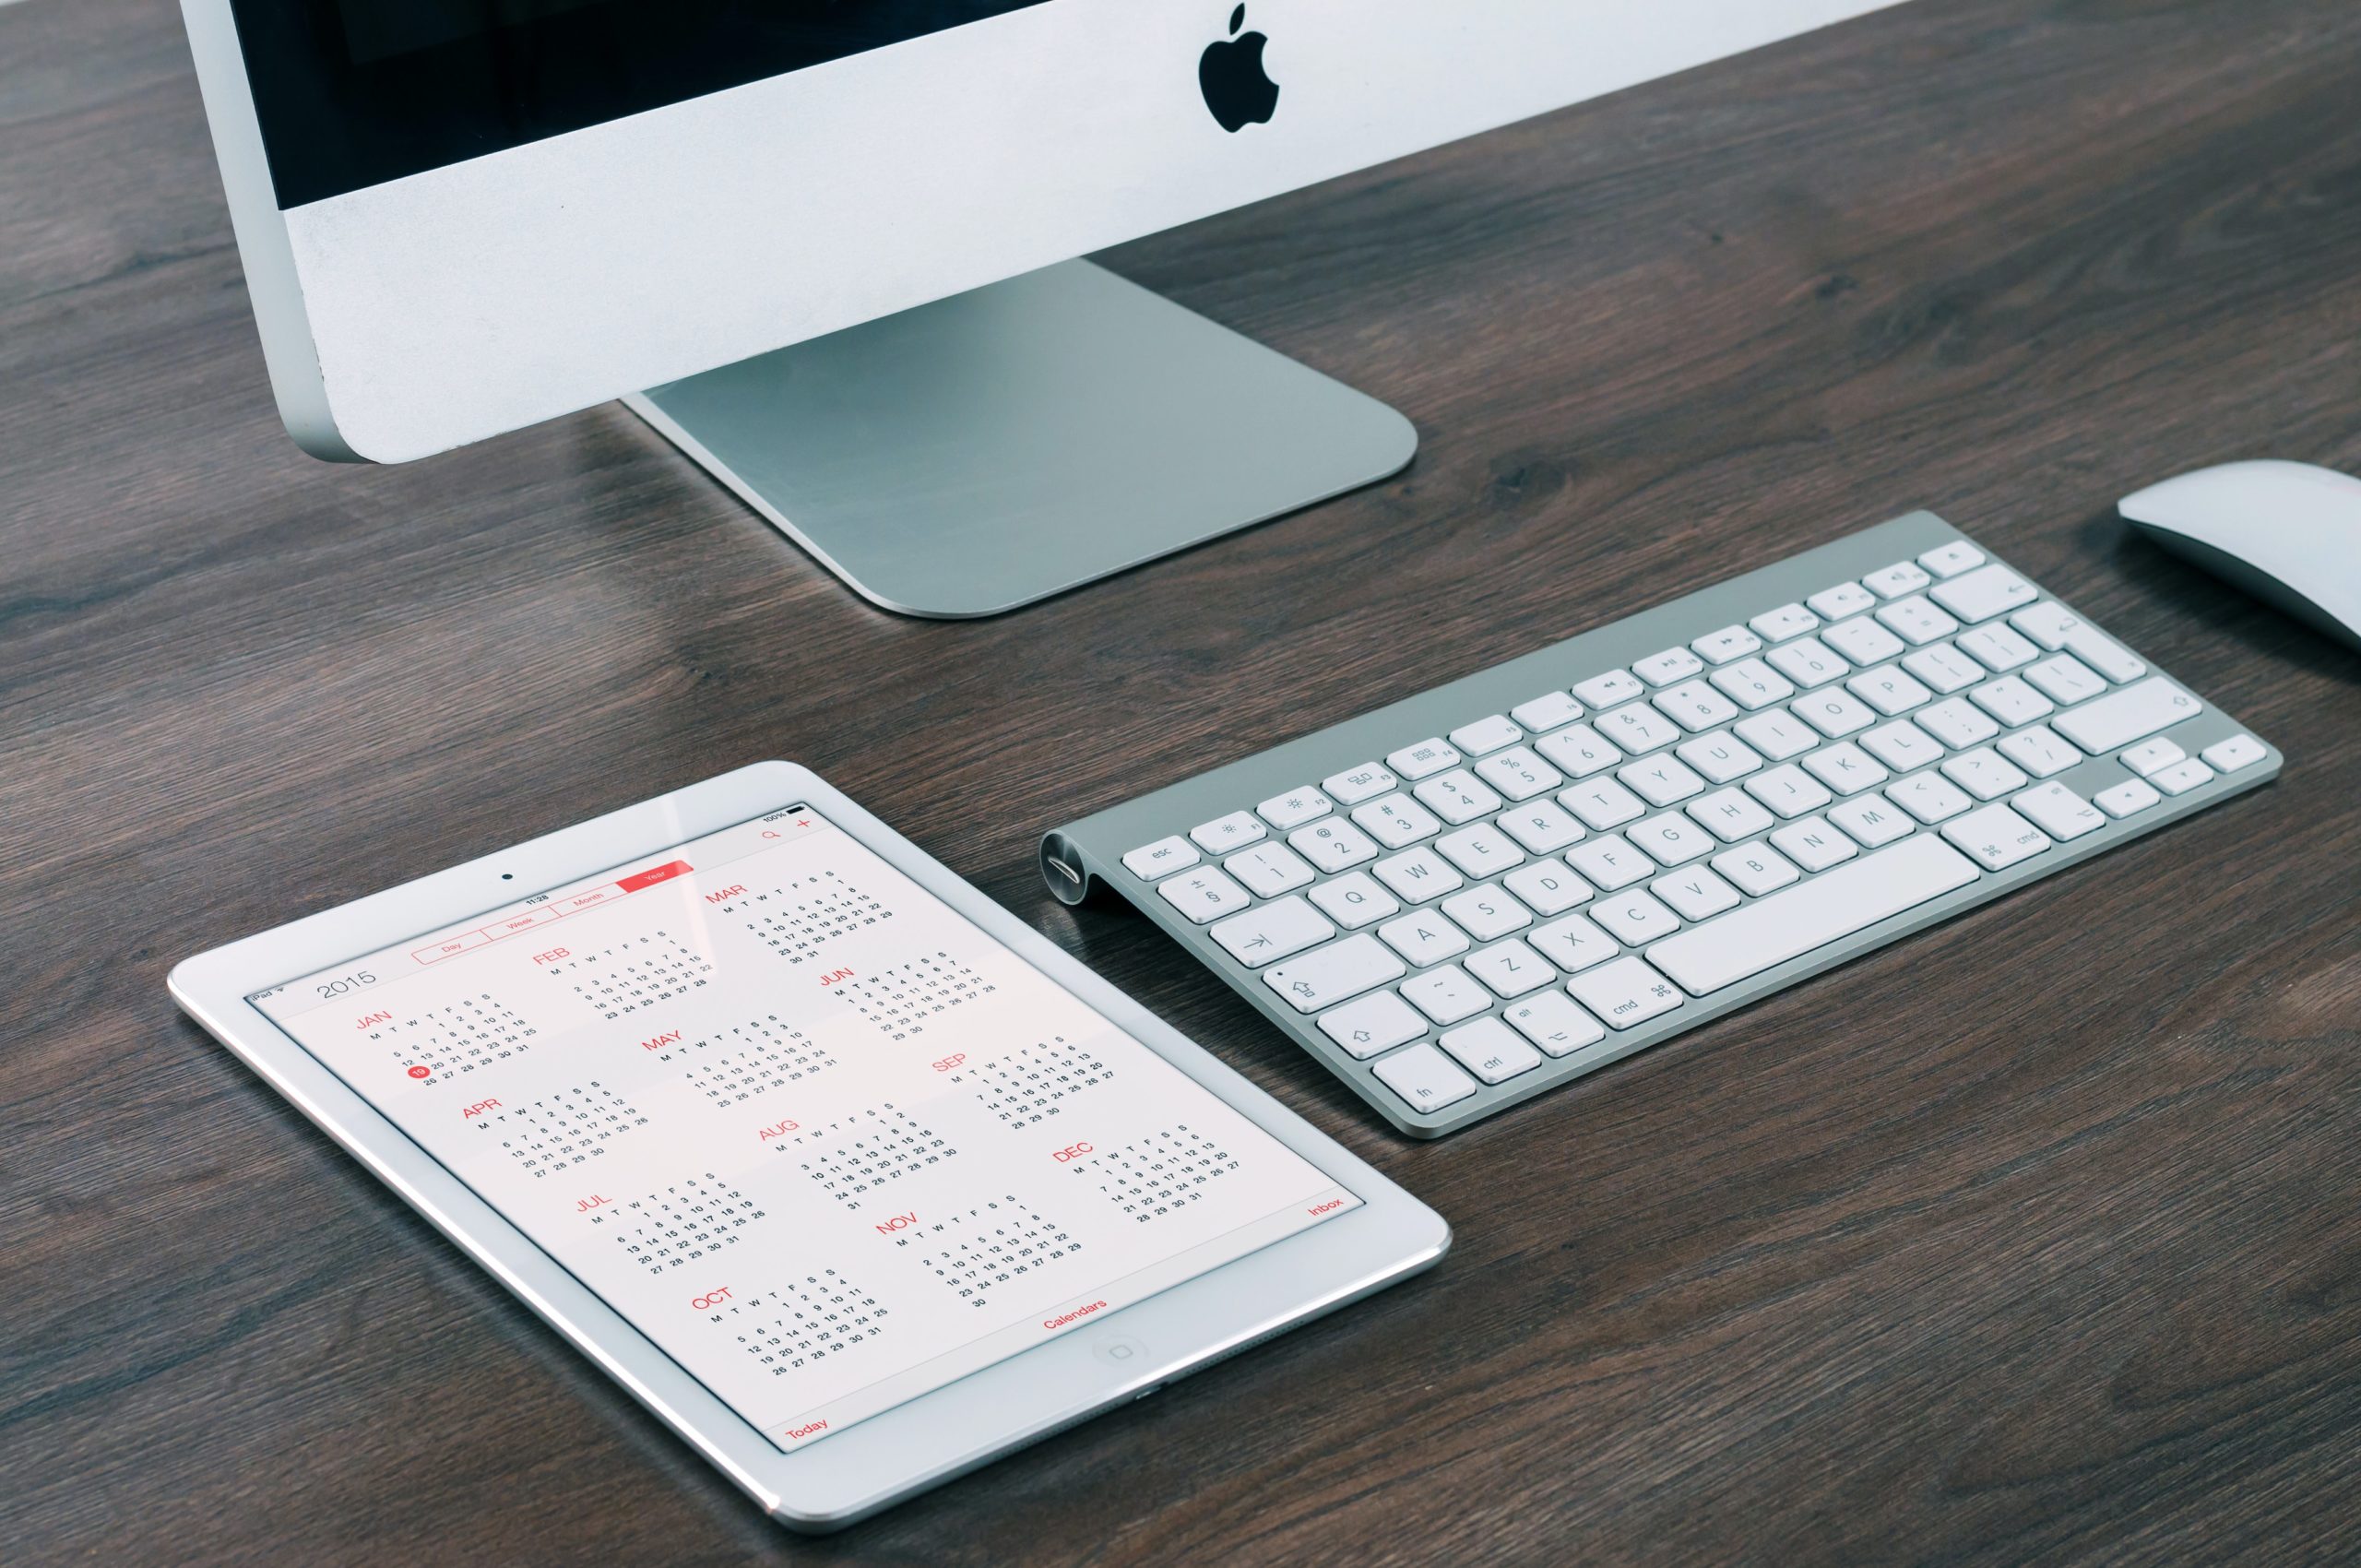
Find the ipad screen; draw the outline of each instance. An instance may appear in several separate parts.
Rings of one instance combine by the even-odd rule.
[[[793,1449],[1357,1206],[1357,1198],[816,812],[798,805],[255,995],[259,1009],[782,1449]]]

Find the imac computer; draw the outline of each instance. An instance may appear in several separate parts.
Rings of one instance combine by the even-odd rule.
[[[279,410],[299,444],[323,458],[404,462],[618,398],[871,600],[910,614],[969,617],[1003,611],[1389,475],[1411,459],[1415,431],[1387,406],[1077,258],[1106,246],[1880,7],[1883,0],[183,0],[195,58]]]

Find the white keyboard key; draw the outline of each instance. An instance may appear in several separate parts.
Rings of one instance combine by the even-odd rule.
[[[1302,1014],[1319,1012],[1382,984],[1399,980],[1409,971],[1400,959],[1366,932],[1354,934],[1264,969],[1264,981]]]
[[[1759,897],[1798,880],[1801,874],[1797,868],[1766,842],[1726,850],[1708,862],[1717,873],[1750,895]]]
[[[1708,679],[1713,686],[1739,706],[1752,711],[1794,695],[1796,684],[1762,659],[1750,658],[1714,672]]]
[[[1623,753],[1585,723],[1578,722],[1537,740],[1535,750],[1577,780],[1623,761]]]
[[[1532,924],[1533,913],[1498,885],[1466,890],[1445,899],[1439,908],[1477,942],[1490,942]]]
[[[1534,801],[1504,811],[1496,820],[1497,826],[1530,854],[1545,856],[1584,838],[1586,829],[1560,806],[1549,801]]]
[[[1373,762],[1337,774],[1323,781],[1321,788],[1330,798],[1346,806],[1352,806],[1375,798],[1396,788],[1398,781],[1391,772]]]
[[[1559,969],[1574,973],[1611,957],[1620,951],[1619,945],[1584,915],[1576,912],[1533,930],[1526,935],[1529,943]]]
[[[1522,867],[1503,878],[1503,885],[1523,904],[1545,920],[1585,902],[1594,895],[1590,884],[1557,859],[1548,859]]]
[[[1431,910],[1417,910],[1376,927],[1376,935],[1410,965],[1422,968],[1453,958],[1469,950],[1471,944],[1466,934],[1452,921]]]
[[[1943,756],[1945,748],[1905,718],[1874,729],[1859,737],[1861,746],[1895,772],[1907,772],[1934,764]]]
[[[2104,826],[2107,819],[2100,810],[2063,785],[2054,782],[2041,783],[2013,797],[2010,803],[2012,808],[2058,842],[2067,842]]]
[[[1476,774],[1507,800],[1513,802],[1524,801],[1554,790],[1566,782],[1566,776],[1526,746],[1517,745],[1487,757],[1476,765]]]
[[[1274,828],[1284,831],[1295,828],[1329,814],[1334,808],[1328,797],[1314,789],[1304,787],[1264,802],[1255,810]]]
[[[1527,998],[1504,1008],[1501,1016],[1545,1054],[1557,1059],[1606,1039],[1607,1029],[1561,992],[1551,990]]]
[[[1626,956],[1600,966],[1574,978],[1568,985],[1569,992],[1591,1012],[1613,1028],[1621,1031],[1683,1004],[1679,990],[1643,959]]]
[[[1865,576],[1862,583],[1881,598],[1890,600],[1910,594],[1927,587],[1933,580],[1930,574],[1912,562],[1902,562]]]
[[[1372,1072],[1416,1111],[1430,1111],[1443,1108],[1477,1093],[1477,1082],[1431,1045],[1421,1043],[1380,1060]]]
[[[1603,831],[1645,815],[1646,804],[1631,790],[1614,780],[1593,780],[1559,792],[1558,802],[1574,813],[1590,829]]]
[[[1918,823],[1929,826],[1937,825],[1972,808],[1974,800],[1953,783],[1935,773],[1920,773],[1891,785],[1883,791],[1885,796],[1912,815]]]
[[[2179,745],[2170,740],[2157,738],[2143,742],[2124,751],[2120,759],[2125,766],[2143,778],[2148,778],[2163,768],[2182,760],[2188,754]]]
[[[1522,996],[1558,979],[1558,972],[1523,941],[1513,937],[1481,949],[1465,961],[1465,968],[1496,995],[1505,1000]]]
[[[1542,1059],[1536,1051],[1499,1019],[1487,1017],[1442,1034],[1438,1042],[1446,1052],[1484,1083],[1495,1085],[1538,1067]]]
[[[1489,993],[1456,964],[1445,964],[1406,981],[1399,989],[1404,997],[1439,1027],[1453,1024],[1489,1009],[1492,1000]]]
[[[1944,837],[1969,854],[1987,870],[1999,870],[2051,848],[2051,841],[2043,832],[2004,804],[1991,804],[1949,822],[1940,830]]]
[[[1801,762],[1804,768],[1840,796],[1851,796],[1887,781],[1892,776],[1890,770],[1858,746],[1846,741],[1807,755]]]
[[[1704,681],[1690,681],[1656,694],[1652,700],[1656,707],[1690,732],[1707,731],[1738,716],[1739,709],[1733,701]]]
[[[2097,793],[2094,802],[2115,818],[2127,817],[2159,803],[2163,797],[2155,788],[2143,779],[2132,778]]]
[[[1603,891],[1614,891],[1654,875],[1657,869],[1656,863],[1619,835],[1609,833],[1594,838],[1566,852],[1567,861],[1595,887]]]
[[[1627,946],[1637,946],[1679,930],[1680,921],[1665,906],[1648,892],[1628,892],[1602,898],[1586,911],[1591,921]]]
[[[2216,774],[2200,758],[2187,758],[2160,769],[2150,776],[2148,781],[2165,795],[2178,795],[2212,780]]]
[[[1754,799],[1738,789],[1724,789],[1689,803],[1685,809],[1691,816],[1724,842],[1734,844],[1773,826],[1777,819]]]
[[[1380,851],[1377,843],[1352,822],[1330,819],[1299,829],[1289,835],[1287,843],[1323,873],[1333,874],[1374,859]]]
[[[1645,691],[1643,684],[1627,670],[1613,670],[1577,683],[1572,688],[1575,696],[1594,709],[1603,708],[1643,695]]]
[[[1465,883],[1465,877],[1430,848],[1418,848],[1380,861],[1371,868],[1377,878],[1396,897],[1410,904],[1422,903],[1458,890]]]
[[[1984,564],[1987,558],[1978,548],[1964,540],[1955,540],[1920,555],[1917,559],[1919,564],[1937,576],[1948,578]]]
[[[1936,694],[1899,666],[1889,666],[1850,677],[1845,683],[1846,689],[1874,707],[1881,716],[1892,718],[1929,702]]]
[[[1826,814],[1830,821],[1866,849],[1877,849],[1914,832],[1914,824],[1903,810],[1880,795],[1855,797],[1832,806]]]
[[[2036,589],[2025,579],[2005,565],[1991,564],[1933,586],[1928,595],[1951,613],[1972,624],[2025,606],[2039,597]]]
[[[1256,842],[1266,837],[1267,831],[1263,823],[1249,812],[1240,811],[1191,829],[1190,837],[1200,848],[1210,853],[1220,854]]]
[[[2047,724],[2035,724],[2000,740],[1999,751],[2036,778],[2046,778],[2080,764],[2083,759],[2080,751],[2058,737]]]
[[[1315,876],[1311,867],[1285,845],[1266,842],[1228,857],[1224,862],[1225,870],[1259,897],[1273,899],[1311,883]]]
[[[1418,800],[1447,822],[1455,825],[1469,822],[1498,810],[1504,802],[1500,795],[1465,769],[1457,769],[1413,786],[1413,791]]]
[[[2028,775],[1991,747],[1980,747],[1944,761],[1941,766],[1942,774],[1980,801],[1992,801],[2020,789],[2031,781]]]
[[[1817,873],[1857,856],[1860,852],[1854,841],[1821,816],[1814,815],[1795,822],[1771,834],[1769,843],[1808,873]]]
[[[1401,778],[1416,781],[1459,766],[1463,760],[1458,751],[1440,737],[1434,737],[1388,754],[1385,764]]]
[[[1814,636],[1807,636],[1772,649],[1767,657],[1770,664],[1798,686],[1808,689],[1834,681],[1851,672],[1851,665]]]
[[[1691,867],[1651,883],[1650,891],[1687,921],[1702,921],[1738,906],[1742,901],[1737,889],[1706,867]]]
[[[1786,760],[1817,747],[1822,737],[1783,709],[1752,716],[1732,726],[1737,736],[1774,763]]]
[[[1452,731],[1448,737],[1449,742],[1468,756],[1481,756],[1516,743],[1525,739],[1524,731],[1504,715],[1494,715]]]
[[[1202,858],[1199,850],[1185,838],[1176,835],[1127,852],[1122,858],[1126,869],[1142,880],[1152,881],[1174,872],[1186,869],[1198,863]]]
[[[1790,603],[1752,617],[1749,623],[1750,629],[1766,640],[1774,643],[1817,630],[1821,624],[1819,617],[1800,603]]]
[[[2055,711],[2055,705],[2021,678],[2011,674],[1971,690],[1968,695],[1973,702],[2002,724],[2012,728],[2042,719]]]
[[[1725,785],[1763,767],[1763,757],[1727,731],[1692,738],[1676,748],[1674,754],[1711,782]]]
[[[2263,745],[2252,736],[2241,733],[2234,735],[2203,749],[2201,754],[2203,760],[2218,771],[2224,773],[2235,772],[2264,759],[2268,754]]]
[[[1684,680],[1702,671],[1704,661],[1686,647],[1672,648],[1636,661],[1632,667],[1633,671],[1650,685],[1662,686]]]
[[[2023,673],[2026,681],[2060,706],[2068,706],[2102,694],[2109,688],[2105,679],[2070,654],[2059,653],[2029,667]]]
[[[1393,992],[1375,992],[1320,1016],[1319,1028],[1357,1059],[1365,1059],[1426,1034],[1428,1024]]]
[[[1300,897],[1289,897],[1228,918],[1209,927],[1209,932],[1236,960],[1252,968],[1259,968],[1314,945],[1336,934],[1335,927]]]
[[[1924,596],[1913,595],[1881,606],[1875,613],[1879,621],[1914,646],[1924,646],[1958,630],[1959,623]]]
[[[1915,721],[1924,730],[1952,749],[1967,749],[1988,741],[1999,733],[2001,727],[1983,711],[1964,698],[1952,697],[1927,707],[1915,716]]]
[[[1307,897],[1338,925],[1348,930],[1358,929],[1399,912],[1402,904],[1365,873],[1355,872],[1314,886]]]
[[[1830,790],[1797,766],[1787,763],[1747,780],[1742,788],[1783,818],[1795,818],[1826,805],[1833,797]]]
[[[1857,582],[1844,582],[1812,595],[1806,600],[1807,606],[1825,620],[1836,621],[1870,610],[1877,601],[1876,596]]]
[[[1626,837],[1664,867],[1676,867],[1705,855],[1718,847],[1716,839],[1704,828],[1682,813],[1667,813],[1632,826],[1625,830]]]
[[[1764,646],[1762,639],[1743,626],[1732,625],[1696,640],[1691,645],[1692,649],[1709,664],[1719,666],[1757,652]]]
[[[1526,856],[1504,832],[1492,824],[1479,824],[1437,838],[1434,848],[1469,877],[1478,879],[1502,873],[1523,863]]]
[[[1550,691],[1511,710],[1511,717],[1514,722],[1534,734],[1557,729],[1582,717],[1586,709],[1566,691]]]
[[[1952,645],[1936,645],[1916,650],[1903,659],[1903,667],[1939,694],[1956,692],[1985,679],[1987,672],[1974,660],[1960,653]]]
[[[1205,924],[1219,917],[1246,908],[1252,900],[1246,891],[1218,868],[1206,866],[1171,874],[1156,884],[1158,894],[1193,923]]]
[[[1965,857],[1932,836],[1916,835],[1704,924],[1678,933],[1649,949],[1649,959],[1692,994],[1703,996],[1852,934],[1978,879],[1975,868]]]
[[[1840,739],[1874,725],[1879,715],[1848,691],[1833,688],[1806,694],[1790,704],[1790,710],[1828,739]]]
[[[1617,778],[1656,806],[1668,806],[1703,792],[1705,781],[1676,755],[1667,754],[1632,764],[1618,771]]]
[[[1903,639],[1870,616],[1858,616],[1828,628],[1820,635],[1823,642],[1857,665],[1866,666],[1881,662],[1904,653],[1907,646]]]
[[[1952,645],[1970,655],[1994,673],[2004,673],[2019,668],[2039,657],[2040,649],[2027,638],[2005,624],[1995,624],[1978,627],[1962,634]]]
[[[2115,751],[2201,712],[2198,700],[2162,676],[2153,676],[2066,711],[2053,722],[2053,728],[2084,750],[2094,754]]]
[[[2017,612],[2010,617],[2011,624],[2047,649],[2070,651],[2115,683],[2126,683],[2147,673],[2147,666],[2113,639],[2053,601],[2044,601]]]
[[[1629,754],[1637,755],[1680,740],[1681,731],[1645,703],[1633,703],[1599,715],[1595,722],[1597,731]]]
[[[1351,814],[1354,822],[1387,849],[1400,849],[1435,834],[1442,826],[1439,818],[1418,802],[1404,795],[1394,794],[1355,807]]]

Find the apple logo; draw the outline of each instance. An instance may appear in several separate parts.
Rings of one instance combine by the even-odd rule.
[[[1240,33],[1245,18],[1245,5],[1240,4],[1229,18],[1229,39],[1210,43],[1200,58],[1199,77],[1204,99],[1216,120],[1226,131],[1235,133],[1250,123],[1267,123],[1272,119],[1280,89],[1264,69],[1263,54],[1268,38],[1261,31]]]

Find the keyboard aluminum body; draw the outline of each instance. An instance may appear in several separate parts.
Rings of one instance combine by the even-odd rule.
[[[1090,815],[1044,837],[1042,871],[1054,894],[1072,904],[1101,885],[1123,896],[1407,1134],[1425,1137],[1443,1134],[1882,945],[2271,779],[2284,764],[2278,750],[2249,736],[2231,717],[2180,686],[2041,590],[1931,513],[1919,511]],[[1552,763],[1538,773],[1563,775],[1560,784],[1522,798],[1479,812],[1486,790],[1443,790],[1455,813],[1430,832],[1331,872],[1297,854],[1273,855],[1266,847],[1405,797],[1418,803],[1418,787],[1465,770],[1485,783],[1481,764],[1502,754],[1501,719],[1522,707],[1540,725],[1516,725],[1528,755],[1592,766],[1591,748],[1572,725],[1618,735],[1624,760],[1582,775]],[[1434,853],[1390,868],[1391,881],[1375,882],[1382,898],[1402,904],[1400,914],[1350,927],[1329,919],[1319,896],[1342,913],[1348,902],[1332,886],[1488,824],[1494,831],[1454,846],[1476,862],[1472,871],[1442,856],[1441,876],[1462,879],[1453,895],[1412,902],[1394,890],[1415,869],[1436,871]],[[1749,707],[1709,702],[1714,674],[1767,660],[1819,678],[1775,701],[1752,689]],[[1456,731],[1470,732],[1454,767],[1416,781],[1386,762],[1418,746]],[[1569,818],[1582,834],[1551,857],[1531,854],[1514,838],[1496,863],[1476,851],[1503,849],[1503,818],[1530,832]],[[1617,868],[1532,904],[1501,899],[1521,869],[1528,891],[1572,882],[1555,871],[1536,881],[1537,863],[1552,858],[1574,871],[1588,852],[1595,866]],[[1584,791],[1607,780],[1645,782],[1633,769],[1657,768],[1653,795],[1640,798],[1645,813],[1636,820],[1619,820],[1612,792]],[[1995,589],[2009,608],[1990,612],[1988,600],[1964,607],[1984,615],[1941,632],[1943,589],[1974,575],[1953,596]],[[1901,766],[1866,758],[1889,777],[1867,789],[1843,773],[1872,734]],[[1803,723],[1797,705],[1866,690],[1881,697],[1869,724],[1858,723],[1862,703],[1818,702],[1829,728]],[[1832,681],[1818,671],[1807,637],[1827,653],[1839,642],[1866,651],[1864,663],[1837,657],[1849,672]],[[1777,756],[1787,746],[1730,748],[1728,739],[1748,735],[1809,734],[1810,750]],[[1370,787],[1361,771],[1371,766],[1394,777],[1393,787],[1351,804],[1322,790],[1323,780],[1339,780],[1339,794]],[[1580,701],[1573,690],[1618,674],[1626,694],[1601,707]],[[1234,943],[1264,939],[1277,961],[1244,961],[1216,938],[1223,930]],[[1729,818],[1699,855],[1682,834],[1716,812]],[[1374,821],[1396,834],[1417,830],[1418,814],[1388,803]],[[1915,669],[1944,671],[1948,683],[1892,679],[1928,648],[1940,650]],[[1636,857],[1646,874],[1609,889],[1643,842],[1665,852]],[[1714,762],[1721,778],[1701,774],[1684,759],[1714,760],[1693,744],[1741,755]],[[1529,791],[1535,770],[1519,761],[1493,773]],[[1258,857],[1223,883],[1204,873],[1251,851]],[[1314,871],[1309,885],[1285,886],[1289,859]],[[1678,757],[1702,788],[1680,797],[1681,771],[1659,766]],[[1446,922],[1442,911],[1471,890],[1482,897],[1454,906],[1473,923]],[[1796,775],[1797,764],[1825,770],[1853,794],[1829,789],[1817,772]],[[1843,614],[1792,614],[1816,597]],[[1150,862],[1158,853],[1194,863],[1169,873]],[[1338,829],[1306,846],[1336,849],[1346,836]],[[2088,650],[2090,659],[2055,662],[2062,647]],[[1857,826],[1873,822],[1857,836],[1836,828],[1830,814]],[[1536,909],[1548,911],[1504,931],[1499,923]],[[1559,816],[1520,814],[1543,802],[1560,805]],[[1694,644],[1722,659],[1719,664],[1683,652]],[[1821,929],[1857,923],[1868,921],[1821,942]],[[2045,813],[2054,830],[2021,832]],[[1797,873],[1780,885],[1770,884],[1782,863]],[[1766,712],[1779,719],[1767,729],[1747,722]],[[1241,877],[1251,872],[1272,896],[1253,891]],[[1908,636],[1878,637],[1864,621]],[[1934,820],[1894,808],[1906,799]],[[1585,818],[1568,804],[1577,799],[1596,809]],[[1709,799],[1719,802],[1703,816],[1689,808]],[[2044,633],[2038,641],[2015,631],[2019,623]],[[1764,847],[1785,844],[1795,854],[1765,855]],[[1692,919],[1672,907],[1676,897],[1701,917]],[[1783,957],[1784,944],[1819,944]],[[1746,751],[1762,759],[1740,775]],[[1313,997],[1299,1009],[1289,987]],[[1406,985],[1422,1005],[1401,1005]],[[1201,901],[1215,895],[1225,901],[1209,912]],[[1388,940],[1340,945],[1384,932]],[[1697,867],[1716,870],[1711,880],[1693,875]],[[1894,730],[1905,719],[1917,740]],[[1913,684],[1926,688],[1927,697],[1913,702]],[[2025,679],[2037,667],[2046,688]],[[1998,732],[1981,735],[1978,715]],[[1763,646],[1740,656],[1750,637]],[[1237,848],[1209,849],[1228,837]],[[1591,917],[1587,931],[1568,917]],[[1760,616],[1762,632],[1746,630]]]

